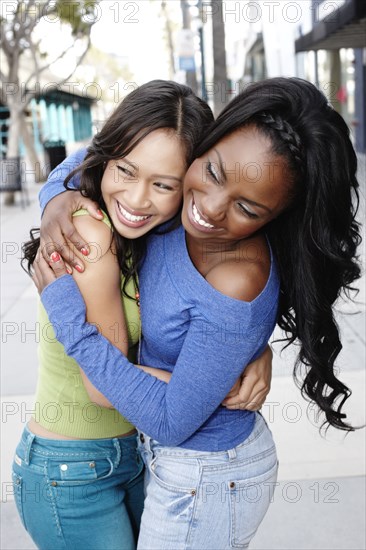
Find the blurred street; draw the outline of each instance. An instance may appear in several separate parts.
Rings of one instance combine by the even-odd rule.
[[[315,413],[300,396],[291,376],[294,349],[281,354],[275,353],[272,389],[262,411],[273,432],[277,444],[280,464],[278,484],[270,509],[250,548],[258,550],[282,549],[334,549],[360,550],[365,548],[365,430],[360,430],[347,436],[330,429],[325,440],[314,425]],[[11,465],[13,453],[25,422],[30,418],[37,374],[37,356],[36,351],[38,336],[35,322],[37,293],[31,281],[21,269],[19,263],[21,243],[26,239],[30,227],[40,225],[37,195],[41,186],[32,184],[30,190],[31,205],[23,210],[19,202],[13,207],[2,207],[1,216],[2,262],[1,267],[2,338],[1,373],[2,411],[1,430],[1,470],[2,474],[1,533],[1,548],[5,550],[19,550],[36,548],[22,527],[15,508],[11,484]],[[344,303],[339,306],[339,319],[344,343],[339,362],[341,378],[354,392],[348,407],[349,421],[355,426],[365,424],[365,276],[358,284],[360,292],[355,303]],[[364,158],[359,172],[362,189],[360,219],[365,219],[365,183]],[[279,350],[279,344],[275,344],[275,350]]]

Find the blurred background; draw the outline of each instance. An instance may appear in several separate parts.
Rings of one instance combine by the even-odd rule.
[[[225,104],[250,82],[276,76],[298,76],[310,80],[323,90],[333,105],[344,117],[350,126],[357,151],[365,153],[366,120],[365,95],[366,78],[365,41],[366,1],[362,0],[238,1],[210,0],[146,0],[140,1],[78,0],[40,0],[6,1],[1,2],[1,56],[0,139],[1,157],[20,157],[29,159],[37,181],[44,180],[49,169],[66,154],[90,139],[111,111],[130,90],[153,78],[172,79],[189,84],[218,114]]]
[[[1,251],[1,390],[2,404],[1,433],[1,549],[33,549],[34,545],[21,525],[15,509],[11,479],[12,456],[23,427],[32,414],[37,374],[37,344],[39,340],[36,321],[37,293],[30,280],[20,269],[21,244],[26,240],[30,226],[39,226],[38,193],[49,172],[69,154],[88,143],[110,113],[130,90],[152,79],[171,79],[188,84],[200,96],[208,102],[216,114],[249,83],[276,76],[297,76],[309,80],[325,93],[332,105],[346,119],[359,160],[360,202],[359,221],[365,221],[366,83],[366,0],[259,0],[255,1],[193,0],[146,0],[128,1],[106,0],[2,0],[0,5],[1,47],[0,129]],[[272,390],[262,411],[274,434],[280,459],[279,479],[273,503],[252,544],[252,549],[365,549],[365,430],[359,430],[348,435],[330,429],[325,439],[318,435],[316,413],[302,398],[292,379],[292,369],[297,349],[293,346],[283,354],[275,344]],[[359,293],[355,302],[340,301],[336,309],[344,346],[338,361],[342,379],[354,391],[347,410],[351,424],[365,425],[365,275],[357,283]],[[365,244],[359,252],[364,266]]]

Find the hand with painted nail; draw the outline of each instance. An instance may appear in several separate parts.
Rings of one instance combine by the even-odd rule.
[[[58,278],[68,273],[64,262],[58,252],[54,252],[51,254],[49,263],[44,259],[39,249],[37,253],[36,258],[33,264],[33,274],[32,278],[37,288],[39,294],[41,294],[45,287],[47,286]]]
[[[77,191],[65,191],[51,200],[47,205],[43,214],[40,232],[40,248],[43,256],[47,263],[50,259],[52,254],[55,250],[62,256],[70,269],[74,268],[80,273],[84,271],[85,267],[84,263],[75,254],[72,248],[72,244],[86,258],[90,250],[88,244],[78,232],[73,222],[72,214],[78,210],[83,209],[87,210],[90,215],[97,220],[103,220],[103,215],[99,208],[97,203],[83,196]]]

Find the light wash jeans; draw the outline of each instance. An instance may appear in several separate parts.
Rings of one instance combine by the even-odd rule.
[[[264,517],[272,498],[277,476],[278,465],[276,451],[271,432],[260,413],[256,413],[256,420],[252,433],[243,443],[232,449],[220,452],[203,452],[162,446],[144,434],[139,433],[139,449],[145,463],[145,502],[138,543],[138,550],[222,550],[232,548],[247,548],[257,529]]]
[[[137,450],[136,435],[119,438],[96,440],[54,440],[35,436],[26,427],[17,448],[13,466],[14,495],[19,514],[23,524],[39,549],[46,550],[131,550],[136,549],[136,543],[143,506],[143,463]]]

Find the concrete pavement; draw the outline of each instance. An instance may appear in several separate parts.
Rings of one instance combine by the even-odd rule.
[[[270,509],[251,546],[255,550],[288,549],[298,550],[307,549],[365,549],[365,429],[346,435],[330,428],[325,438],[320,436],[315,424],[316,416],[313,407],[309,408],[294,383],[291,374],[295,350],[291,348],[279,356],[280,345],[274,344],[275,352],[272,389],[263,410],[277,443],[280,465],[278,483]],[[1,423],[1,473],[2,477],[1,530],[0,548],[7,550],[31,549],[36,548],[20,524],[13,500],[11,484],[11,468],[12,456],[24,424],[30,418],[37,377],[37,343],[39,339],[36,322],[37,292],[19,264],[21,242],[27,239],[29,228],[40,224],[37,197],[40,185],[29,184],[31,205],[23,210],[20,203],[13,207],[1,207],[1,237],[2,245],[1,268],[1,326],[2,330],[1,375],[2,414]],[[339,302],[337,317],[342,332],[344,345],[338,363],[342,380],[352,389],[353,395],[347,408],[350,422],[355,425],[365,424],[365,276],[357,283],[360,290],[356,303]],[[365,219],[365,169],[363,159],[359,177],[363,183],[360,219]]]

